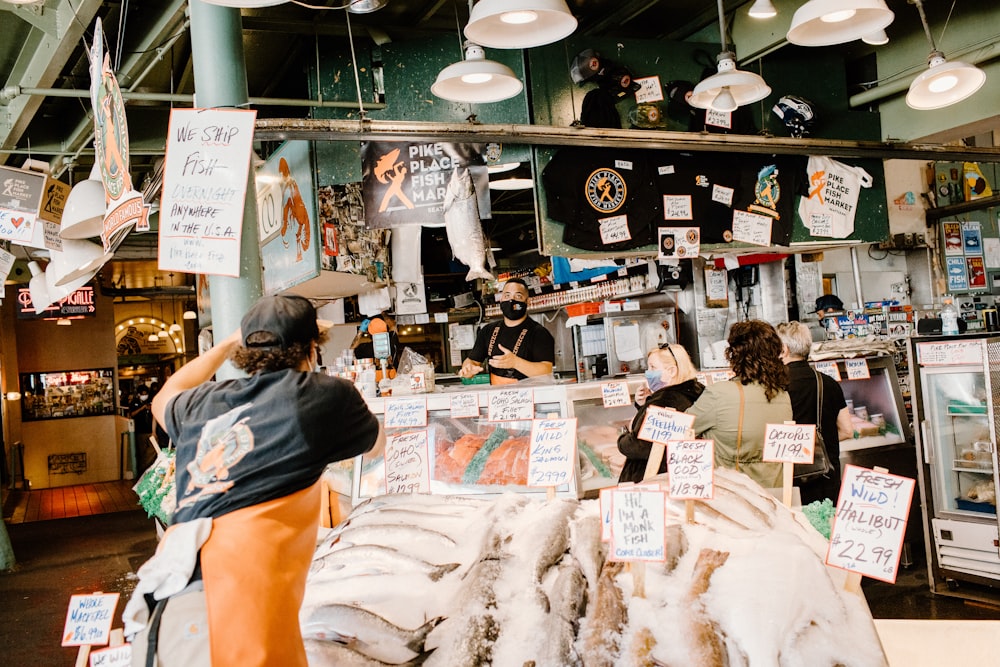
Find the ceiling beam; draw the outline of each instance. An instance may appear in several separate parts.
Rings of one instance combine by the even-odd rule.
[[[450,123],[365,120],[261,119],[256,121],[255,139],[266,141],[296,140],[335,141],[447,141],[477,143],[496,141],[501,143],[552,146],[590,146],[765,154],[824,155],[833,157],[856,158],[1000,162],[1000,148],[987,148],[929,144],[834,140],[623,129],[584,128],[504,124],[493,125]]]
[[[49,32],[33,27],[5,84],[35,87],[51,87],[56,81],[102,4],[101,0],[57,0],[48,10],[56,15],[55,32]],[[22,138],[42,103],[42,98],[25,97],[14,100],[5,107],[0,115],[0,163],[6,162],[8,155],[3,149],[14,148]]]

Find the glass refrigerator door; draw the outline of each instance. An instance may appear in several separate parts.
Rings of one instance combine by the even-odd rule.
[[[981,366],[953,366],[922,369],[922,403],[923,407],[922,436],[930,466],[935,509],[938,516],[996,518],[995,469],[994,439],[990,427],[990,398],[985,374]]]

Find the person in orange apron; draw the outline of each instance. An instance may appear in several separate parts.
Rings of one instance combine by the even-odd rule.
[[[152,413],[176,445],[177,506],[169,530],[210,520],[210,532],[188,548],[197,550],[195,567],[187,589],[162,601],[152,610],[133,664],[182,665],[308,667],[298,617],[319,526],[321,495],[319,479],[327,464],[366,453],[379,456],[384,443],[377,420],[351,382],[315,372],[319,348],[327,337],[317,324],[315,308],[302,296],[268,296],[255,303],[244,316],[239,330],[173,374],[152,401]],[[211,382],[211,378],[227,359],[250,376]],[[183,594],[198,582],[203,595]]]
[[[469,378],[482,372],[488,361],[491,384],[510,384],[530,377],[551,374],[554,360],[554,340],[551,334],[540,324],[528,317],[528,289],[525,282],[517,277],[506,282],[500,296],[500,307],[504,318],[484,326],[479,332],[474,346],[463,363],[458,375],[463,378]]]

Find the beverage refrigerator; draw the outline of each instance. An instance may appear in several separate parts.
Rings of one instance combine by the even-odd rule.
[[[994,602],[1000,598],[1000,547],[996,492],[998,482],[997,439],[997,399],[1000,394],[1000,338],[983,335],[911,337],[911,378],[921,500],[926,529],[924,533],[931,590],[936,593]]]

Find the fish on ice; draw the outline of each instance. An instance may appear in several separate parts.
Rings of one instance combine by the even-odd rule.
[[[414,629],[401,628],[379,615],[359,607],[341,604],[332,604],[315,608],[301,626],[303,638],[337,642],[369,657],[390,664],[401,664],[412,661],[423,653],[426,636],[442,619],[435,618]]]
[[[466,276],[466,282],[479,278],[493,280],[494,276],[485,268],[486,243],[479,214],[478,201],[469,169],[464,166],[454,170],[448,185],[443,205],[446,234],[455,259],[467,265],[470,269]]]

